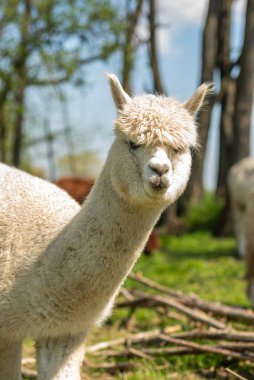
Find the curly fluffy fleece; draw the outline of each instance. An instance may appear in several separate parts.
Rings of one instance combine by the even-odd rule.
[[[169,145],[177,150],[192,147],[197,148],[197,129],[193,127],[193,115],[191,111],[197,108],[198,104],[192,104],[188,102],[184,104],[177,100],[169,97],[146,94],[141,96],[136,96],[129,102],[125,103],[123,107],[119,112],[118,119],[114,122],[118,130],[129,136],[131,140],[138,144],[142,144],[147,146],[152,145]],[[201,93],[210,92],[213,86],[209,84],[204,84],[197,90]],[[200,104],[204,102],[204,98],[199,99]]]

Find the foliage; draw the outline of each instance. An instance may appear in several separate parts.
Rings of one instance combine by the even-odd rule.
[[[219,220],[224,204],[224,200],[216,198],[214,194],[209,192],[206,192],[200,202],[191,203],[187,208],[186,214],[184,217],[185,223],[188,231],[204,230],[209,231],[214,230]]]
[[[97,60],[106,60],[120,45],[120,41],[123,29],[123,23],[118,14],[118,7],[110,0],[39,0],[35,1],[27,0],[2,0],[0,4],[0,53],[1,57],[0,66],[0,161],[11,162],[15,165],[19,166],[24,131],[23,130],[24,116],[26,108],[26,91],[29,86],[37,86],[56,85],[71,80],[76,84],[84,83],[82,70],[83,66]]]
[[[22,59],[26,60],[27,81],[29,85],[46,84],[47,80],[56,78],[68,79],[83,62],[97,58],[106,58],[118,46],[118,37],[121,31],[121,23],[116,16],[117,12],[109,0],[83,1],[77,0],[71,1],[63,0],[38,0],[34,2],[27,0],[20,1],[18,5],[16,0],[5,0],[0,4],[1,26],[0,50],[2,58],[0,64],[1,81],[10,80],[15,84],[15,73]]]

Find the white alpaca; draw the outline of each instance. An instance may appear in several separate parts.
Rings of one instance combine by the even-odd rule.
[[[4,165],[0,166],[0,380],[20,380],[20,349],[24,337],[29,336],[36,340],[38,375],[38,380],[80,380],[80,366],[84,355],[83,342],[90,327],[101,322],[108,314],[121,285],[139,256],[154,225],[164,208],[176,200],[185,189],[190,173],[191,163],[190,148],[196,146],[196,129],[194,118],[209,90],[209,85],[202,85],[185,105],[170,98],[145,95],[131,99],[123,90],[116,77],[110,74],[109,79],[113,97],[119,113],[116,123],[115,140],[111,148],[104,168],[87,200],[82,208],[65,193],[49,183]]]
[[[231,168],[228,175],[228,183],[230,198],[234,229],[237,241],[238,249],[239,256],[242,258],[246,255],[246,237],[244,225],[246,212],[250,197],[251,192],[254,187],[254,158],[248,157],[243,159],[233,166]]]
[[[254,158],[248,157],[240,161],[231,168],[229,173],[228,180],[229,189],[231,201],[231,206],[234,226],[238,247],[239,256],[245,258],[246,272],[246,278],[248,282],[248,294],[252,305],[254,308],[254,225],[253,221],[254,211]]]

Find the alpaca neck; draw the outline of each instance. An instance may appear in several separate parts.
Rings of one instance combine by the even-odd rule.
[[[98,231],[101,242],[105,250],[105,243],[109,247],[108,254],[118,253],[120,251],[132,254],[138,250],[142,250],[149,235],[162,210],[161,208],[146,208],[131,204],[118,195],[114,189],[110,180],[110,176],[106,168],[104,169],[90,197],[85,205],[84,205],[80,215],[87,220],[87,213],[92,214],[95,219],[98,226]],[[95,239],[98,241],[98,237]]]
[[[119,264],[122,261],[129,265],[135,262],[136,258],[141,252],[152,229],[162,210],[157,208],[144,208],[130,204],[119,196],[113,188],[107,168],[105,168],[97,182],[94,189],[86,202],[77,218],[79,221],[80,230],[86,232],[81,234],[80,246],[84,248],[84,254],[100,259],[101,257],[117,259]],[[91,249],[91,253],[88,251],[93,241],[95,249]]]
[[[79,212],[74,218],[60,233],[52,243],[43,257],[43,263],[41,263],[43,284],[47,284],[49,305],[43,305],[55,318],[55,330],[61,321],[67,322],[66,333],[70,327],[77,332],[95,323],[99,323],[107,316],[113,302],[124,280],[135,263],[147,240],[152,229],[162,210],[157,208],[143,208],[132,205],[122,199],[113,188],[110,178],[110,166],[106,165],[88,198]],[[40,280],[38,288],[42,289]],[[58,305],[56,309],[54,305]]]
[[[131,205],[124,201],[113,188],[110,179],[109,171],[106,166],[81,210],[72,221],[62,232],[55,242],[53,249],[60,275],[64,280],[65,285],[75,296],[89,293],[103,304],[103,300],[108,299],[113,296],[131,269],[143,248],[150,233],[162,210],[157,208],[143,208]],[[57,246],[59,241],[60,249],[56,250]],[[86,298],[84,302],[90,303]]]

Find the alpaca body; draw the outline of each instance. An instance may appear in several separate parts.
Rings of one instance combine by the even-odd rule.
[[[24,337],[29,336],[36,339],[38,380],[79,380],[84,351],[83,342],[90,327],[103,321],[109,313],[121,285],[136,261],[145,244],[152,229],[163,209],[177,199],[185,189],[190,174],[191,162],[190,148],[196,145],[196,128],[193,117],[196,111],[200,108],[209,89],[208,85],[202,85],[185,105],[169,98],[146,95],[132,99],[126,94],[115,76],[110,76],[111,91],[119,113],[116,123],[116,135],[103,170],[82,208],[63,191],[51,184],[5,165],[0,165],[0,380],[20,380],[21,345]]]
[[[43,310],[46,299],[40,298],[44,288],[40,272],[42,267],[39,263],[43,258],[50,243],[70,220],[74,217],[81,207],[64,192],[47,182],[0,163],[0,213],[1,217],[0,230],[0,314],[0,337],[15,339],[22,338],[38,327],[34,323],[34,317],[30,321],[30,315],[34,312],[40,314],[39,309]],[[31,294],[37,286],[35,301]],[[24,259],[26,264],[24,267]]]
[[[234,229],[237,241],[239,257],[243,258],[246,254],[246,237],[244,223],[245,225],[245,218],[246,212],[250,199],[250,195],[254,187],[254,158],[248,157],[243,159],[237,163],[230,169],[228,177],[228,182],[230,197],[233,222]]]
[[[246,209],[246,213],[244,219],[244,227],[245,237],[246,247],[245,245],[246,251],[245,259],[246,269],[246,273],[245,277],[248,282],[247,293],[251,302],[253,308],[254,306],[254,230],[253,226],[254,204],[254,186],[249,195],[249,200]]]
[[[37,188],[39,180],[41,194],[40,201],[44,216],[37,227],[32,231],[16,245],[12,246],[7,259],[5,251],[1,257],[0,278],[8,271],[9,275],[7,284],[1,282],[0,305],[0,337],[19,339],[29,336],[37,338],[71,333],[75,334],[88,329],[92,325],[104,319],[122,282],[135,262],[144,245],[149,234],[161,211],[159,208],[146,210],[136,207],[132,208],[121,200],[115,191],[105,191],[109,185],[106,173],[102,175],[97,185],[96,198],[100,197],[99,207],[95,208],[93,192],[86,202],[81,213],[78,213],[79,206],[54,186],[14,169],[6,169],[10,181],[12,177],[13,188],[11,194],[14,194],[17,175],[29,184],[27,193],[23,193],[22,210],[26,200],[30,200]],[[20,215],[15,197],[13,197],[13,207],[8,201],[8,221],[12,232],[14,224],[20,233],[31,226],[34,213],[38,211],[38,203],[32,204],[28,202],[25,215]],[[114,217],[114,225],[102,223],[109,219],[109,214]],[[64,209],[59,209],[59,195],[64,199]],[[52,202],[49,208],[45,207],[48,194]],[[11,245],[4,233],[0,233],[6,241],[2,245]],[[52,231],[52,218],[54,218],[54,231]],[[82,255],[82,261],[77,259],[78,254]],[[26,266],[22,266],[25,258]],[[69,222],[65,229],[63,225]],[[9,219],[12,213],[13,220]],[[38,237],[38,228],[41,233]],[[96,252],[93,251],[96,244]]]
[[[254,158],[248,157],[243,159],[233,166],[230,170],[228,178],[228,182],[230,195],[232,215],[239,256],[245,260],[246,272],[246,278],[248,282],[248,295],[253,307],[254,305],[254,230],[253,226],[254,204]]]

